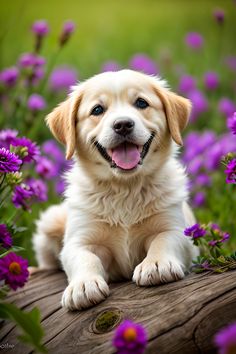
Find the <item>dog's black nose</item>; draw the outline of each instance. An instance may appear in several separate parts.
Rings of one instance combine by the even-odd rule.
[[[133,130],[135,124],[133,120],[131,119],[118,119],[114,122],[113,127],[114,130],[117,134],[125,136],[131,133]]]

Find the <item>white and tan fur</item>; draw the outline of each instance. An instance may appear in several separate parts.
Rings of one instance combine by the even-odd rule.
[[[188,196],[184,169],[176,159],[177,146],[182,144],[181,132],[186,125],[190,111],[190,104],[188,100],[172,93],[160,79],[129,70],[99,74],[73,88],[72,94],[47,117],[48,125],[58,140],[66,145],[67,158],[74,156],[74,166],[67,175],[67,188],[65,194],[65,200],[61,205],[53,206],[41,215],[33,243],[40,268],[57,268],[59,258],[68,278],[69,283],[62,296],[62,305],[70,310],[86,308],[102,301],[109,295],[108,282],[131,278],[138,286],[148,286],[182,279],[189,269],[192,259],[199,253],[189,239],[183,235],[184,228],[194,223],[194,217],[186,202]],[[137,166],[134,171],[122,171],[117,168],[111,168],[109,164],[100,154],[92,142],[95,139],[107,149],[114,147],[116,137],[112,128],[113,123],[116,119],[129,117],[135,122],[134,138],[138,146],[143,146],[152,132],[156,132],[149,151],[142,164]],[[91,115],[91,109],[97,104],[102,104],[107,110],[99,117]],[[149,105],[146,109],[138,109],[133,105],[138,96],[148,101]]]

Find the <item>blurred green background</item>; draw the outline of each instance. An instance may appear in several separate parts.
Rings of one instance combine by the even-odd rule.
[[[43,0],[39,1],[33,0],[13,0],[9,1],[1,1],[0,24],[1,48],[0,67],[14,65],[16,59],[20,53],[29,51],[32,47],[33,37],[30,31],[31,24],[38,19],[46,19],[50,25],[51,32],[45,43],[43,54],[51,53],[55,46],[56,40],[64,20],[69,19],[74,20],[77,26],[77,31],[58,59],[58,63],[65,63],[74,65],[79,71],[81,80],[100,71],[101,65],[106,60],[115,59],[125,66],[130,56],[136,52],[145,52],[158,61],[160,56],[167,51],[171,51],[174,59],[181,59],[182,52],[186,50],[184,44],[184,37],[187,31],[198,31],[206,37],[206,45],[204,56],[198,60],[203,60],[211,65],[216,66],[219,61],[219,46],[216,31],[217,25],[212,18],[212,10],[218,7],[225,8],[227,20],[224,25],[224,32],[228,34],[224,40],[224,52],[229,54],[235,52],[236,18],[236,6],[233,0],[118,0],[114,1],[104,0],[67,0]],[[195,73],[199,69],[195,65],[190,68],[189,73]],[[208,45],[216,50],[213,57],[208,50]]]

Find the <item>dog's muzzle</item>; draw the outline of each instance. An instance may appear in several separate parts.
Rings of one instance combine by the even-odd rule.
[[[94,141],[94,144],[103,158],[109,162],[111,168],[118,168],[124,171],[130,171],[135,169],[138,165],[142,165],[144,159],[148,153],[155,134],[156,133],[152,132],[149,138],[143,146],[139,146],[132,142],[126,140],[112,149],[105,149],[98,141]]]

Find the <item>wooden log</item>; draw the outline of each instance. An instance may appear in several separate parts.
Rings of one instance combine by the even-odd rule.
[[[60,307],[60,300],[66,284],[66,280],[64,272],[40,272],[33,275],[28,283],[23,289],[9,295],[9,300],[25,310],[38,306],[41,310],[42,324],[45,331],[44,343],[51,354],[74,354],[116,353],[111,343],[114,329],[125,317],[140,323],[147,329],[149,342],[145,353],[175,354],[216,353],[212,339],[217,330],[236,319],[236,271],[232,271],[221,274],[202,274],[198,275],[192,274],[178,282],[148,288],[138,287],[132,282],[110,284],[111,293],[108,299],[96,306],[83,311],[68,312]],[[0,340],[1,352],[11,352],[15,354],[25,354],[32,353],[31,349],[18,341],[17,336],[20,332],[12,323],[5,321],[1,329]],[[13,345],[13,349],[9,349],[9,345]],[[8,343],[8,349],[4,348]]]

